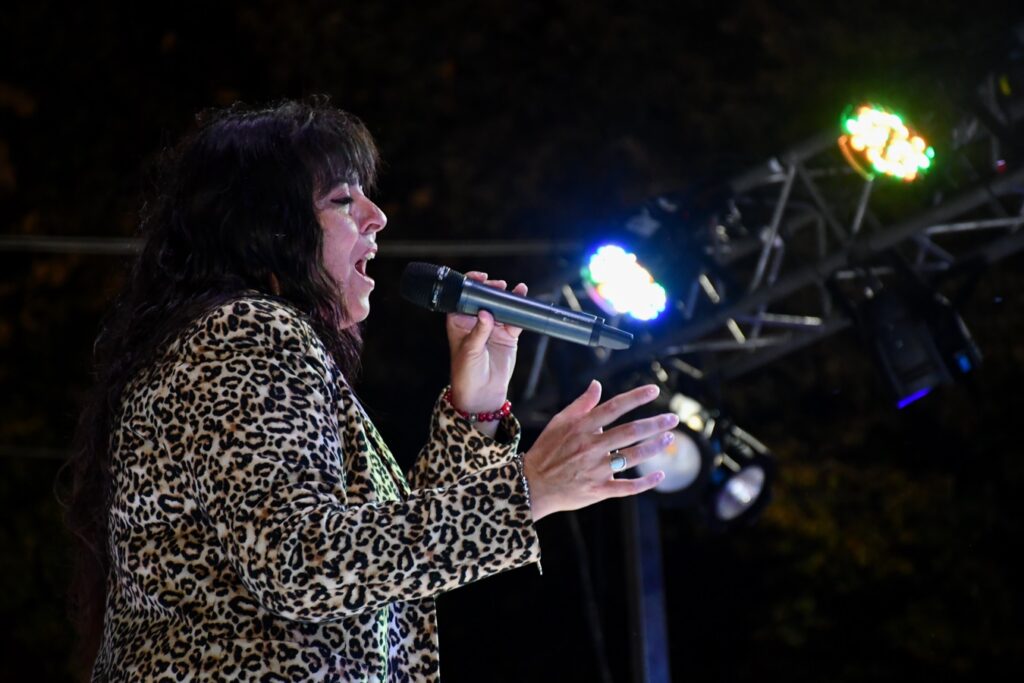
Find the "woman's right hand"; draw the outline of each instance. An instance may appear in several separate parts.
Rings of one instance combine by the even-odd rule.
[[[608,498],[631,496],[649,490],[665,477],[661,470],[636,479],[615,479],[611,467],[611,452],[620,449],[616,454],[626,459],[625,470],[652,457],[666,448],[671,441],[670,431],[678,424],[678,418],[673,412],[626,423],[605,431],[604,427],[628,412],[655,399],[659,392],[657,385],[645,385],[618,395],[599,405],[601,386],[595,379],[580,396],[552,418],[523,459],[524,471],[530,489],[533,517],[535,521],[555,512],[579,509]]]

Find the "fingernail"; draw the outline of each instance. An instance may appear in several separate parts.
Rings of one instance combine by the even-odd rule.
[[[658,424],[666,427],[673,426],[678,422],[678,417],[674,414],[668,413],[670,414],[665,414],[659,417]]]
[[[653,397],[658,395],[660,392],[660,388],[656,385],[649,385],[646,391],[646,394]]]
[[[588,390],[594,389],[595,387],[599,385],[598,381],[596,379],[592,379],[592,380],[589,386],[588,385]]]
[[[668,444],[672,442],[674,438],[673,432],[665,432],[660,439],[663,444]]]
[[[665,475],[666,474],[662,471],[658,471],[653,474],[653,480],[656,482],[660,482],[664,479]]]

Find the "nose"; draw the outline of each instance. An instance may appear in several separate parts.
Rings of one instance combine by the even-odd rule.
[[[375,233],[380,231],[386,226],[387,218],[383,210],[372,201],[366,198],[366,216],[363,229],[364,232]]]

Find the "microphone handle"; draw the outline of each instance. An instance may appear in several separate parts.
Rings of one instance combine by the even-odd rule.
[[[486,309],[500,322],[579,344],[591,346],[607,346],[611,348],[629,348],[633,335],[605,325],[604,319],[590,314],[573,311],[483,285],[467,278],[464,282],[457,306],[458,312],[474,316],[480,309]]]

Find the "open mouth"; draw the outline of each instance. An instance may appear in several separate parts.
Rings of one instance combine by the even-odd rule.
[[[355,269],[361,276],[367,277],[367,263],[375,257],[375,253],[371,251],[355,263]]]

